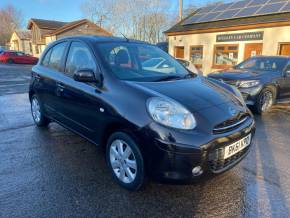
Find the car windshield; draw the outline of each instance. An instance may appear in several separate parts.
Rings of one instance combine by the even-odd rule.
[[[261,71],[282,71],[285,67],[287,63],[287,59],[285,58],[270,58],[262,57],[260,58],[252,58],[245,61],[235,67],[237,69],[245,69]]]
[[[101,58],[105,64],[119,79],[123,80],[151,82],[158,81],[183,78],[195,76],[191,73],[173,58],[162,50],[155,46],[141,43],[123,42],[122,43],[118,42],[119,43],[103,43],[97,45]]]

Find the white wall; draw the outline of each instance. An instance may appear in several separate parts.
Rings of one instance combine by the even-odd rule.
[[[267,28],[234,31],[222,32],[213,33],[193,34],[189,35],[169,36],[169,53],[174,56],[174,46],[184,46],[185,50],[185,59],[190,61],[190,46],[199,45],[203,45],[203,64],[202,71],[206,74],[219,70],[213,68],[214,45],[221,44],[239,44],[239,49],[238,62],[243,61],[244,57],[244,52],[245,44],[250,43],[263,43],[263,55],[277,55],[278,53],[279,43],[284,42],[290,42],[290,26],[283,27]],[[247,41],[243,41],[239,42],[235,41],[231,42],[216,42],[216,36],[222,34],[246,33],[247,32],[258,32],[260,31],[264,31],[264,40]]]

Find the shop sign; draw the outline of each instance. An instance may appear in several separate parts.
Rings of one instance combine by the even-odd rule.
[[[244,41],[259,40],[263,40],[264,32],[246,32],[248,33],[231,34],[225,34],[217,35],[216,40],[217,42],[221,42],[238,41]]]

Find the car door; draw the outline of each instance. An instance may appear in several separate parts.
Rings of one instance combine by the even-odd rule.
[[[32,75],[37,81],[35,89],[37,90],[37,93],[40,98],[41,102],[43,102],[44,108],[47,114],[52,118],[58,120],[60,119],[59,112],[59,96],[61,96],[61,91],[59,88],[59,84],[61,84],[62,78],[62,73],[64,69],[64,58],[68,43],[67,41],[63,41],[53,46],[47,51],[45,53],[42,59],[40,64],[34,67],[33,66]]]
[[[78,82],[73,79],[73,73],[79,69],[89,69],[95,72],[99,69],[97,66],[94,55],[90,49],[85,43],[78,41],[73,41],[70,46],[69,51],[67,57],[64,75],[65,75],[65,79],[63,81],[63,90],[61,94],[61,99],[60,101],[63,120],[65,121],[65,125],[80,133],[84,136],[88,138],[92,138],[96,137],[95,133],[100,126],[100,121],[102,114],[102,110],[103,104],[98,87],[94,84]]]
[[[10,52],[9,55],[9,59],[13,60],[13,63],[20,63],[20,60],[17,54],[17,52]]]
[[[16,53],[17,63],[23,64],[26,64],[25,55],[25,54],[21,52],[18,52]]]
[[[281,86],[280,94],[280,98],[283,99],[289,99],[290,101],[290,61],[289,61],[284,73],[284,76],[281,81],[280,88]]]

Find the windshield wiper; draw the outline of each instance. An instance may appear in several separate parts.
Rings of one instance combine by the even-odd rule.
[[[183,79],[183,77],[181,76],[174,75],[170,75],[168,76],[167,76],[160,78],[156,80],[155,81],[155,82],[166,81],[175,80],[179,79]]]

